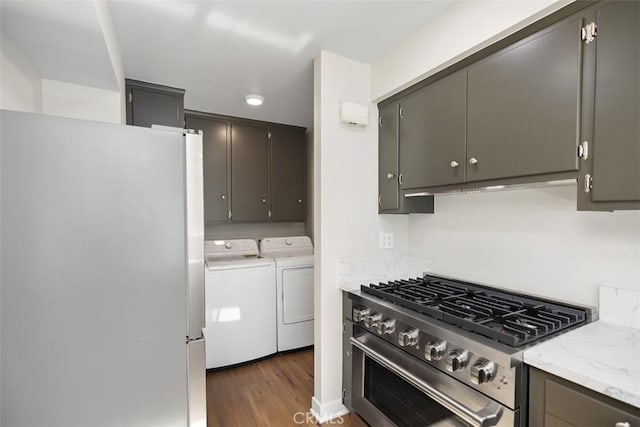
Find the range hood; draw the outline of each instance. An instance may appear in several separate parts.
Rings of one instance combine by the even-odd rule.
[[[422,197],[436,195],[458,194],[473,193],[496,191],[521,189],[542,188],[572,185],[577,183],[577,178],[570,178],[568,179],[551,180],[549,181],[524,183],[499,185],[481,185],[477,187],[470,187],[453,189],[447,188],[441,190],[435,189],[427,191],[421,192],[408,193],[404,195],[405,198]]]

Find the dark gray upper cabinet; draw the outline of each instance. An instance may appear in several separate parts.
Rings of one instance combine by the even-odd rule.
[[[398,135],[399,127],[398,123],[399,117],[399,103],[393,103],[379,109],[379,140],[378,144],[379,152],[378,182],[379,192],[379,212],[399,209],[399,193],[400,191],[398,182],[399,170],[399,144]]]
[[[579,170],[576,152],[578,143],[580,86],[581,78],[581,17],[577,16],[540,31],[470,66],[468,70],[467,156],[465,165],[467,169],[466,181],[475,181],[574,171]]]
[[[633,1],[604,2],[588,20],[597,24],[597,35],[593,42],[585,46],[585,83],[587,87],[584,94],[585,103],[583,123],[584,139],[590,148],[584,157],[584,172],[581,168],[579,191],[579,208],[597,210],[640,209],[640,18],[640,3]]]
[[[412,189],[462,183],[465,179],[466,106],[466,93],[467,77],[465,69],[435,82],[415,92],[400,100],[400,126],[399,130],[401,187],[405,189]]]
[[[306,204],[304,195],[305,183],[305,160],[306,148],[305,133],[279,129],[271,129],[271,221],[304,221]]]
[[[205,222],[227,222],[230,205],[228,172],[228,124],[224,121],[190,115],[186,115],[186,127],[190,129],[197,129],[203,132],[204,203],[204,216]]]
[[[184,90],[176,88],[138,81],[134,80],[126,79],[126,124],[131,125],[149,127],[154,124],[184,128],[185,123],[184,112]]]
[[[402,167],[400,160],[402,150],[399,135],[400,118],[399,113],[400,107],[397,102],[379,108],[379,146],[378,184],[379,188],[378,203],[378,212],[382,214],[432,213],[434,209],[434,197],[405,198],[400,187],[399,173]]]
[[[264,222],[269,221],[269,191],[268,184],[269,180],[268,165],[269,138],[267,128],[232,123],[230,127],[231,143],[231,209],[233,221]]]

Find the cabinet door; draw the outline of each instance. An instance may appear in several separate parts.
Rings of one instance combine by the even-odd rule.
[[[398,114],[399,107],[398,103],[393,103],[379,109],[379,160],[378,175],[379,196],[378,200],[379,206],[379,211],[394,210],[399,209],[398,158],[399,153],[398,140]]]
[[[227,144],[227,122],[191,116],[186,116],[186,128],[202,130],[203,134],[204,199],[204,216],[205,222],[222,222],[227,221],[229,208],[229,204],[227,156],[228,151]]]
[[[640,3],[633,1],[621,1],[604,4],[597,12],[598,33],[595,41],[596,49],[595,98],[592,175],[593,179],[592,198],[593,202],[623,202],[640,201]]]
[[[467,81],[466,70],[462,70],[429,85],[401,100],[400,137],[400,171],[402,175],[402,189],[410,189],[439,186],[465,182],[466,108],[466,85]]]
[[[127,82],[126,92],[127,94],[127,104],[126,112],[128,125],[132,125],[145,127],[149,127],[154,124],[177,127],[183,128],[185,124],[184,117],[184,91],[177,89],[164,87],[146,83],[134,84]]]
[[[271,131],[271,220],[276,221],[304,221],[305,217],[304,183],[305,171],[305,134],[276,129]]]
[[[467,181],[473,181],[553,173],[577,171],[578,123],[581,65],[580,17],[575,17],[554,25],[492,55],[468,68]]]
[[[571,426],[579,427],[584,426],[615,426],[620,424],[635,426],[640,424],[640,415],[638,409],[608,396],[601,394],[534,368],[530,368],[529,388],[529,425],[542,427]]]
[[[269,142],[267,129],[238,124],[231,124],[231,189],[232,221],[268,221],[269,202],[268,197],[268,150]]]

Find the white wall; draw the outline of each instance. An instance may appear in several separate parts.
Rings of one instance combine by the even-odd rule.
[[[124,71],[122,61],[122,56],[119,44],[115,32],[111,17],[110,11],[106,0],[97,0],[95,5],[98,18],[107,50],[109,55],[110,61],[114,76],[118,84],[120,97],[119,103],[120,113],[120,123],[126,124],[126,109]]]
[[[117,91],[112,91],[47,79],[42,79],[42,113],[50,115],[114,123],[121,123],[122,116],[121,109],[121,93]]]
[[[314,70],[314,232],[316,253],[315,260],[315,367],[313,409],[321,422],[341,409],[341,384],[342,296],[338,284],[338,272],[339,260],[344,257],[407,254],[407,216],[378,216],[377,211],[377,107],[371,103],[371,85],[370,66],[326,52],[321,52],[315,59]],[[342,99],[369,105],[369,124],[366,128],[339,123],[339,104]],[[378,250],[380,230],[395,232],[395,248],[392,252]]]
[[[4,34],[0,34],[0,108],[4,109],[31,112],[41,112],[41,92],[40,77],[37,71],[22,53]]]
[[[577,212],[576,207],[576,186],[542,189],[531,189],[484,193],[436,196],[436,213],[432,215],[411,215],[409,221],[409,253],[429,260],[432,272],[573,302],[598,306],[598,286],[606,285],[640,290],[640,211],[601,212]]]
[[[235,223],[205,224],[205,240],[250,238],[260,240],[260,239],[270,237],[277,237],[298,236],[306,234],[305,222],[276,222],[272,223]]]
[[[400,43],[372,64],[372,99],[379,101],[442,69],[461,58],[470,54],[510,34],[572,2],[572,0],[471,0],[456,3],[433,21],[427,23],[422,30]]]

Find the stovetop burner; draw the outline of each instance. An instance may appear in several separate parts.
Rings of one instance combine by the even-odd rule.
[[[431,276],[422,278],[394,281],[361,287],[362,292],[375,296],[451,324],[456,325],[513,347],[528,344],[567,328],[586,322],[586,311],[578,308],[488,288],[478,285]]]

